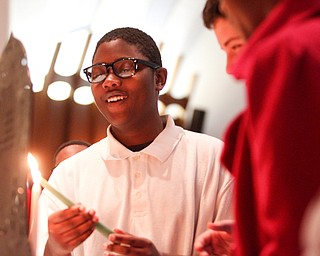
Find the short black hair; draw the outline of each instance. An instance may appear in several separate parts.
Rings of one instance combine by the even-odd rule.
[[[204,8],[202,14],[203,21],[206,28],[211,29],[213,28],[213,24],[217,18],[226,18],[225,14],[222,13],[219,7],[219,1],[221,0],[207,0]]]
[[[148,58],[148,60],[157,64],[162,67],[162,63],[160,51],[152,37],[140,30],[135,28],[127,27],[118,28],[111,31],[107,33],[98,41],[93,57],[93,59],[98,48],[101,44],[105,42],[109,42],[117,39],[121,39],[127,42],[128,44],[136,46],[139,52]]]
[[[81,140],[69,140],[69,141],[62,143],[57,149],[54,154],[53,160],[53,164],[55,167],[56,158],[59,152],[66,147],[72,145],[82,145],[88,147],[92,146],[91,145],[91,143]]]

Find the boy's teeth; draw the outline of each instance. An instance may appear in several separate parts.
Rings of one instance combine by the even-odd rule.
[[[108,101],[109,102],[113,102],[125,99],[127,97],[125,96],[116,96],[108,98],[107,102]]]

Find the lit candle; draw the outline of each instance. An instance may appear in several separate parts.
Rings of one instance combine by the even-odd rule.
[[[70,207],[76,204],[74,204],[74,203],[53,187],[43,178],[42,178],[40,173],[38,170],[38,174],[40,177],[40,185],[44,188],[45,188],[49,191],[55,196],[63,203],[67,206]],[[106,237],[112,232],[109,228],[105,227],[101,222],[97,222],[99,223],[96,223],[96,228],[100,233]]]
[[[37,228],[38,228],[36,219],[37,219],[38,204],[39,198],[41,193],[40,178],[41,177],[40,172],[38,169],[38,164],[35,158],[29,152],[28,157],[28,162],[31,173],[31,175],[33,180],[33,184],[31,190],[30,200],[29,217],[29,235],[28,237],[32,254],[36,256],[41,254],[37,254],[37,240],[38,242],[37,234],[38,236]]]
[[[41,176],[38,175],[39,171],[38,169],[38,165],[35,159],[31,157],[33,156],[31,155],[32,154],[28,155],[28,161],[30,166],[33,183],[31,191],[31,201],[30,208],[29,227],[29,233],[31,229],[35,222],[37,211],[39,198],[41,193],[40,178]]]
[[[30,228],[30,217],[31,201],[31,190],[30,185],[28,180],[26,183],[26,201],[27,199],[26,205],[27,211],[27,215],[28,231]]]

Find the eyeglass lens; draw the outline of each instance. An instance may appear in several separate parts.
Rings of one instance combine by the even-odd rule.
[[[108,65],[104,64],[95,65],[89,68],[88,68],[86,72],[90,82],[95,83],[102,82],[107,76],[109,72],[109,68],[112,68],[114,74],[122,78],[130,77],[134,75],[136,70],[135,69],[135,64],[134,60],[128,60],[130,59],[126,60],[119,60],[113,63]]]

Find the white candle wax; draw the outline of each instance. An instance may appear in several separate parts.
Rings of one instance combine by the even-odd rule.
[[[29,234],[28,238],[30,243],[30,247],[32,255],[36,256],[41,255],[37,253],[37,243],[38,239],[37,237],[38,233],[37,230],[38,226],[37,223],[38,207],[38,203],[41,192],[41,188],[40,181],[41,175],[39,169],[38,171],[38,166],[37,162],[34,157],[30,154],[28,156],[28,160],[30,168],[33,181],[33,184],[31,190],[31,194],[30,199],[31,201],[30,206],[29,227]]]
[[[38,203],[41,192],[41,188],[40,183],[36,182],[35,181],[32,187],[31,194],[31,203],[30,210],[29,227],[29,231],[32,229],[35,222],[36,217],[37,215]]]

